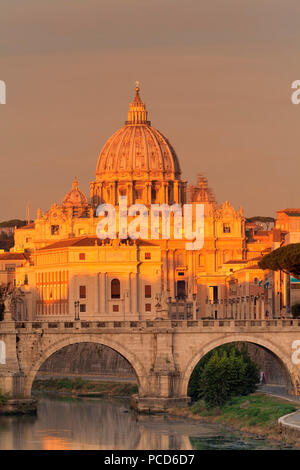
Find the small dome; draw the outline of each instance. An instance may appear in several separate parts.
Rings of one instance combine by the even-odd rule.
[[[139,87],[136,85],[136,95],[134,101],[130,105],[128,115],[128,119],[123,127],[114,133],[107,141],[99,155],[96,171],[96,177],[97,181],[109,181],[121,179],[131,180],[142,179],[153,180],[157,179],[170,180],[179,179],[181,172],[177,156],[173,148],[166,138],[157,130],[153,128],[148,120],[145,104],[141,100],[139,93]]]
[[[88,204],[88,200],[84,193],[79,189],[79,185],[76,176],[73,182],[71,191],[68,192],[64,198],[63,202],[63,206],[70,207],[74,207],[87,206]]]

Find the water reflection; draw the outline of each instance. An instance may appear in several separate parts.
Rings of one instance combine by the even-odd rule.
[[[129,409],[129,404],[126,400],[122,402],[103,400],[83,400],[48,398],[43,397],[39,399],[38,415],[34,417],[0,417],[0,450],[38,450],[89,450],[93,449],[106,450],[130,450],[139,449],[150,450],[173,449],[177,450],[206,449],[239,449],[272,448],[267,442],[246,438],[241,434],[230,433],[215,425],[203,424],[190,420],[160,416],[153,416],[137,415]]]

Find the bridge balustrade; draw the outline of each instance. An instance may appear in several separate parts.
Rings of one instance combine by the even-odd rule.
[[[254,327],[257,326],[262,326],[262,322],[259,320],[250,320],[250,324],[251,328],[253,325]]]
[[[59,323],[57,322],[49,322],[48,325],[49,330],[51,328],[57,328],[59,327]]]
[[[300,327],[300,319],[281,319],[259,320],[209,319],[201,319],[197,320],[187,319],[164,319],[159,320],[149,320],[105,321],[92,320],[70,321],[63,320],[43,321],[4,321],[0,322],[0,330],[4,330],[8,328],[14,328],[17,330],[25,331],[49,330],[53,331],[58,330],[60,331],[65,330],[69,331],[73,329],[115,329],[132,329],[137,328],[142,329],[159,328],[195,328],[199,329],[218,328],[249,328],[253,329],[260,328],[287,328]]]

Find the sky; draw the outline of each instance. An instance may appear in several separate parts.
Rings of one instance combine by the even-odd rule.
[[[299,177],[300,173],[299,143],[300,125],[300,106],[291,102],[291,83],[300,78],[300,4],[298,0],[130,0],[0,0],[0,80],[6,81],[6,105],[0,104],[0,221],[16,218],[26,218],[26,206],[30,203],[31,217],[35,219],[37,207],[46,212],[54,202],[60,203],[76,176],[83,191],[89,196],[89,182],[94,180],[98,156],[106,141],[126,121],[129,103],[134,97],[135,81],[139,79],[142,99],[146,104],[151,124],[164,134],[176,150],[181,166],[183,179],[195,185],[197,173],[206,176],[218,202],[230,201],[237,210],[242,205],[246,216],[276,216],[276,210],[300,207]]]

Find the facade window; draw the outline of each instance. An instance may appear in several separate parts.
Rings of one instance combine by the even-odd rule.
[[[86,286],[84,285],[80,286],[79,287],[79,298],[84,299],[86,298]]]
[[[85,260],[86,259],[85,254],[86,253],[79,253],[79,260]]]
[[[152,188],[151,191],[151,197],[152,203],[155,203],[156,201],[156,189]]]
[[[119,312],[119,305],[113,305],[113,312]]]
[[[151,298],[151,285],[145,285],[145,298]]]
[[[28,276],[29,275],[25,274],[24,281],[24,285],[28,285]]]
[[[143,190],[139,189],[135,191],[135,199],[137,200],[141,200],[143,196]]]
[[[198,264],[199,266],[203,266],[204,264],[204,260],[203,255],[199,254],[198,257]]]
[[[174,189],[169,186],[168,189],[168,198],[169,204],[172,200],[173,196],[173,192],[172,189]]]
[[[218,294],[218,286],[209,286],[209,296],[210,300],[214,303],[217,303],[219,299]],[[233,291],[231,291],[231,294],[233,294]],[[230,294],[230,289],[229,291],[229,296]]]
[[[146,252],[145,255],[145,259],[147,259],[147,260],[151,259],[151,253],[150,252]]]
[[[51,235],[58,235],[59,233],[59,225],[51,225]]]
[[[148,303],[146,304],[145,305],[145,311],[147,312],[151,312],[151,305],[152,304]]]
[[[177,281],[177,297],[180,299],[185,299],[186,295],[186,284],[184,280],[179,280],[181,281]]]
[[[111,298],[114,299],[120,299],[120,283],[119,279],[113,279],[111,282]]]
[[[80,312],[82,313],[86,312],[86,304],[80,304]]]
[[[16,265],[14,264],[5,264],[5,270],[8,271],[15,271],[15,269]]]
[[[231,229],[230,224],[226,223],[224,223],[223,226],[223,233],[230,233],[231,231]]]

